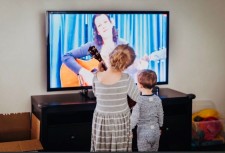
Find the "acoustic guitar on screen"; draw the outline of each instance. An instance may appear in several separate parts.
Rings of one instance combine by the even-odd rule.
[[[64,64],[62,64],[60,72],[61,80],[62,87],[68,87],[81,86],[79,75],[76,74],[71,70]],[[96,48],[95,46],[90,46],[88,50],[89,52],[93,58],[91,60],[87,61],[82,60],[78,59],[75,59],[80,65],[89,70],[92,71],[98,67],[99,62],[103,61],[103,60],[100,54]],[[132,108],[136,103],[136,102],[132,100],[129,96],[127,96],[128,102],[129,107]],[[105,66],[104,64],[102,65],[104,70],[107,70],[106,64]]]
[[[89,51],[89,52],[92,56],[94,58],[100,62],[103,61],[103,60],[100,53],[98,51],[95,47],[96,46],[91,46],[93,47],[90,47],[88,51]],[[133,106],[137,103],[136,102],[132,100],[128,95],[127,98],[128,104],[130,108],[135,107]],[[106,65],[103,64],[102,66],[105,71],[107,70],[107,69]]]
[[[82,80],[79,75],[75,73],[63,63],[61,66],[60,70],[60,74],[61,86],[64,87],[75,87],[84,86],[88,86],[88,84],[82,82],[83,78]],[[90,46],[88,50],[91,55],[93,58],[89,60],[75,59],[77,63],[83,67],[91,72],[93,72],[98,66],[99,62],[103,61],[101,56],[99,52],[98,51],[95,46]],[[106,66],[105,69],[106,71]]]
[[[88,51],[89,51],[89,52],[92,56],[94,58],[100,62],[103,61],[103,60],[100,54],[96,48],[94,47],[96,46],[91,46],[93,47],[90,47]],[[132,100],[129,96],[127,96],[128,104],[131,109],[136,103],[136,102]],[[107,69],[106,65],[103,64],[102,66],[104,70],[108,70]]]

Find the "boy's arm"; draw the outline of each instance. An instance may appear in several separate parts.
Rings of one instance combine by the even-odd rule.
[[[133,107],[131,117],[131,128],[134,129],[138,122],[140,114],[140,104],[138,103]]]
[[[158,104],[158,110],[159,122],[159,126],[162,127],[163,126],[164,112],[163,110],[161,98]]]

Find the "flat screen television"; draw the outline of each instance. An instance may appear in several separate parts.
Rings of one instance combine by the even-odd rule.
[[[77,73],[80,67],[87,69],[92,72],[94,66],[92,57],[88,54],[88,46],[95,45],[95,41],[99,34],[96,27],[93,23],[93,17],[96,17],[94,21],[96,22],[97,17],[95,16],[105,15],[106,19],[96,25],[102,27],[107,22],[111,24],[113,29],[112,33],[114,33],[116,39],[115,44],[121,39],[121,43],[127,43],[135,49],[138,66],[139,67],[135,70],[126,71],[135,78],[138,69],[151,69],[155,71],[157,75],[157,85],[168,84],[169,45],[169,11],[47,11],[46,14],[47,28],[46,32],[47,38],[47,91],[73,90],[88,89],[92,88],[91,84],[84,84],[84,78],[81,82],[80,77]],[[110,52],[116,46],[111,46],[111,48],[104,49]],[[79,56],[73,57],[73,61],[69,60],[69,56],[71,57],[75,54]],[[85,52],[86,56],[81,56],[81,54],[76,52]],[[71,66],[74,62],[79,65]],[[102,48],[100,47],[100,53]],[[69,63],[67,66],[66,62]],[[70,53],[75,52],[77,53]]]

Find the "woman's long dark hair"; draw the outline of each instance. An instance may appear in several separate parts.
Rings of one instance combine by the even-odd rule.
[[[103,40],[101,36],[99,35],[98,34],[97,28],[95,24],[95,21],[96,17],[97,17],[103,14],[95,14],[93,17],[92,22],[92,26],[94,33],[93,32],[94,36],[94,39],[95,43],[99,45],[103,45]],[[118,38],[118,32],[115,28],[115,27],[114,25],[112,29],[113,37],[113,41],[116,42],[117,42]],[[105,14],[102,15],[106,15],[109,21],[111,22],[109,15]]]

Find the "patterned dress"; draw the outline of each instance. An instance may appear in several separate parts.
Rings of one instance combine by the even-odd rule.
[[[137,124],[137,141],[138,151],[158,151],[159,145],[160,133],[160,129],[163,125],[163,122],[164,114],[161,99],[156,95],[153,94],[151,95],[140,96],[140,102],[135,105],[132,112],[131,119],[131,125],[133,129]]]
[[[130,109],[128,105],[127,96],[128,94],[136,102],[140,94],[136,86],[132,77],[125,73],[123,73],[121,78],[118,82],[111,85],[106,85],[99,82],[96,76],[93,79],[93,91],[96,97],[97,104],[93,116],[92,126],[91,147],[91,152],[112,151],[122,152],[132,151],[132,132],[130,120]]]

